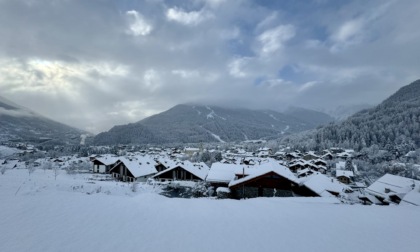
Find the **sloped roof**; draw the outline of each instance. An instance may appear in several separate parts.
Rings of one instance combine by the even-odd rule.
[[[203,162],[199,163],[193,163],[189,161],[181,161],[183,162],[178,162],[174,164],[170,167],[154,175],[153,177],[157,177],[161,175],[178,167],[182,168],[187,171],[191,173],[199,178],[203,180],[205,180],[206,177],[209,171],[209,167],[204,163]]]
[[[418,183],[416,183],[415,188],[406,194],[402,199],[400,203],[402,205],[407,204],[411,205],[420,206],[420,184]]]
[[[159,163],[161,164],[167,168],[172,167],[175,165],[176,165],[177,161],[164,157],[160,157],[156,160],[159,165]]]
[[[223,163],[217,162],[218,163],[213,163],[208,173],[206,180],[207,182],[211,182],[228,183],[235,178],[235,174],[242,174],[243,170],[245,170],[245,174],[249,174],[250,173],[250,169],[255,169],[255,167],[251,166],[251,167],[246,165],[230,164]]]
[[[265,163],[261,165],[258,165],[255,169],[251,170],[253,172],[247,176],[237,180],[233,180],[229,183],[229,187],[232,187],[238,185],[269,173],[272,172],[293,182],[298,183],[298,179],[295,176],[290,170],[290,169],[286,167],[275,162],[268,162],[270,163]]]
[[[415,188],[417,184],[420,184],[420,181],[408,178],[390,174],[386,174],[380,178],[367,188],[366,189],[367,192],[381,197],[387,199],[391,195],[397,195],[401,196],[402,194],[406,194],[411,191]],[[385,192],[385,189],[389,190],[389,192]]]
[[[347,191],[352,191],[352,189],[333,178],[328,177],[325,175],[318,173],[317,173],[310,176],[304,178],[300,180],[302,185],[306,186],[308,188],[322,197],[329,194],[324,193],[326,192],[332,192],[340,194],[341,193]]]
[[[124,164],[127,169],[131,172],[134,177],[141,177],[153,174],[157,172],[156,168],[155,167],[156,162],[150,157],[148,156],[137,156],[133,157],[123,157],[119,158],[119,161],[116,167],[120,162]]]
[[[119,157],[110,155],[104,155],[102,156],[96,157],[93,161],[97,160],[98,161],[105,165],[111,165],[116,163],[119,159]]]
[[[343,170],[336,170],[336,177],[345,177],[349,178],[354,177],[354,175],[353,171]]]

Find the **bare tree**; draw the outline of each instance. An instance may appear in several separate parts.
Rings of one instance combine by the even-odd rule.
[[[28,168],[27,166],[29,177],[36,169],[36,167],[32,164],[34,163],[32,163],[28,165]]]
[[[60,172],[60,168],[59,165],[56,164],[52,166],[52,168],[54,175],[55,181]]]
[[[52,169],[52,165],[51,162],[45,162],[42,166],[43,171],[44,169],[44,174],[46,170],[51,170]]]

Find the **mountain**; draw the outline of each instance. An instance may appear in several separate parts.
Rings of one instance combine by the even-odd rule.
[[[308,148],[316,148],[320,149],[335,146],[358,149],[359,150],[365,147],[376,145],[380,148],[384,148],[390,150],[394,149],[400,153],[420,147],[420,79],[410,84],[401,88],[394,94],[377,106],[373,108],[360,111],[342,122],[332,123],[321,128],[299,139],[288,139],[284,141],[299,142],[299,145],[312,145]]]
[[[340,106],[336,108],[323,111],[324,112],[334,118],[335,120],[340,121],[344,120],[358,112],[367,109],[369,109],[374,107],[374,105],[366,104],[357,104],[359,105],[354,105]]]
[[[81,140],[81,135],[88,133],[83,131],[49,119],[30,110],[14,103],[0,96],[0,141],[4,142],[11,141],[31,143],[42,144],[52,144],[56,145],[69,144],[78,144]]]
[[[309,122],[314,125],[317,126],[324,125],[334,121],[335,119],[329,115],[325,113],[309,109],[302,108],[298,107],[291,107],[284,111],[284,114],[294,117],[303,121]]]
[[[144,119],[136,123],[114,127],[107,132],[98,134],[94,139],[94,144],[115,144],[119,143],[123,144],[162,143],[188,143],[211,142],[224,142],[276,138],[283,135],[302,131],[314,128],[319,124],[319,121],[315,122],[270,110],[231,109],[213,106],[193,105],[180,104],[164,112]]]

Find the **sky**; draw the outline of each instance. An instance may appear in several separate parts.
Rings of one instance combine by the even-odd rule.
[[[113,126],[137,121],[182,103],[211,104],[223,106],[281,110],[289,106],[296,106],[320,110],[331,110],[339,106],[351,106],[361,104],[377,104],[399,89],[420,77],[420,0],[356,0],[352,1],[336,0],[277,1],[265,0],[195,0],[185,1],[169,0],[121,1],[101,0],[96,1],[74,0],[0,0],[0,96],[33,110],[52,119],[95,133],[108,130]]]

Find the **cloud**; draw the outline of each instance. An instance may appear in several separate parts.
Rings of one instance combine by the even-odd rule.
[[[276,27],[265,31],[261,34],[259,35],[257,39],[261,44],[260,53],[263,55],[268,55],[277,51],[282,48],[284,43],[289,40],[295,36],[295,30],[294,26],[290,25],[280,25]]]
[[[131,10],[126,12],[126,14],[129,19],[129,29],[127,32],[135,36],[145,36],[149,34],[152,30],[153,29],[151,25],[147,22],[141,14],[134,10]]]
[[[166,18],[170,21],[178,22],[178,23],[189,26],[194,26],[199,24],[204,21],[213,17],[210,13],[203,10],[197,11],[193,11],[187,12],[180,8],[176,7],[172,8],[169,8],[166,13]]]
[[[275,109],[290,105],[321,108],[360,103],[378,103],[402,86],[418,78],[420,52],[418,48],[420,15],[420,3],[414,0],[400,1],[379,0],[327,1],[321,4],[311,1],[304,4],[298,1],[204,0],[178,1],[58,1],[52,0],[27,2],[22,0],[0,2],[0,95],[55,120],[97,133],[108,129],[115,125],[138,121],[146,116],[168,109],[177,104],[190,102],[242,107]]]
[[[243,78],[247,77],[248,74],[246,73],[244,69],[249,61],[250,59],[251,58],[243,57],[242,58],[238,58],[231,61],[228,65],[229,74],[234,77],[237,78]]]
[[[3,115],[17,117],[32,117],[36,116],[35,114],[29,111],[21,109],[7,109],[0,107],[0,116]]]

